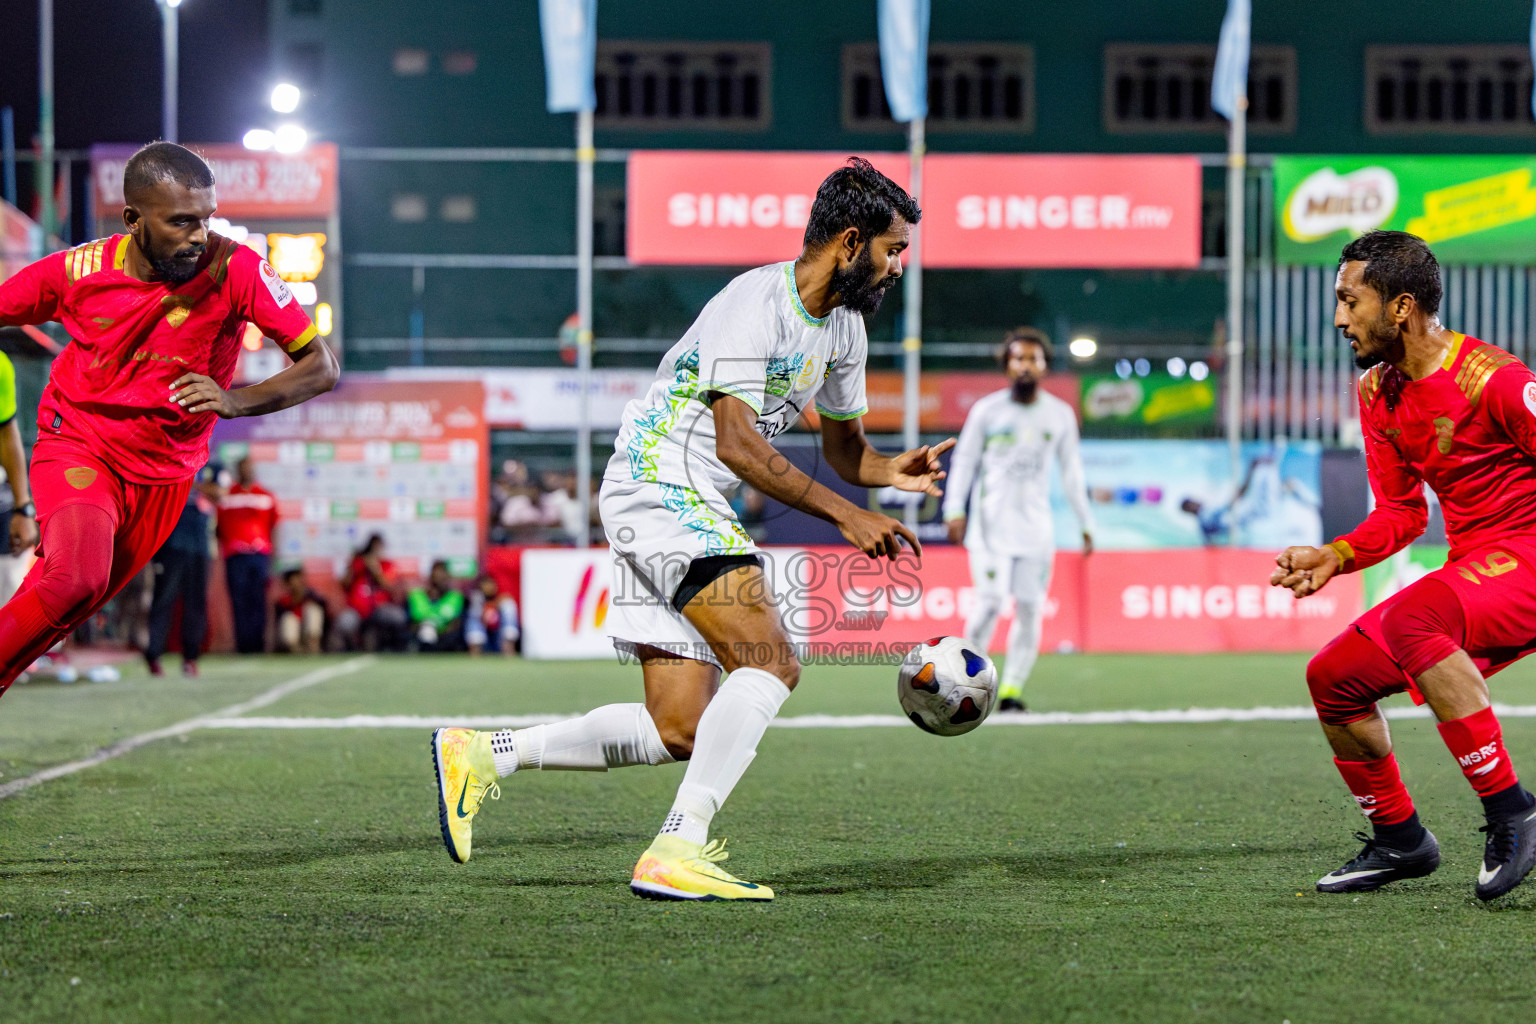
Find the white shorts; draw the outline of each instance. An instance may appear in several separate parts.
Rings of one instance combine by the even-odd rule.
[[[694,559],[725,555],[754,556],[761,560],[761,554],[721,495],[668,484],[604,479],[599,496],[599,512],[614,558],[612,597],[604,628],[620,651],[633,654],[636,645],[650,645],[697,660],[719,665],[703,638],[671,602]]]
[[[994,554],[984,549],[967,549],[974,586],[979,595],[991,595],[1004,599],[1012,596],[1016,601],[1032,604],[1042,603],[1047,598],[1054,562],[1054,550],[1026,555]]]

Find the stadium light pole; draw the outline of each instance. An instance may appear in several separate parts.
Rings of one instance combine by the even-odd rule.
[[[1245,95],[1236,100],[1234,115],[1230,122],[1227,182],[1228,201],[1227,266],[1226,421],[1233,488],[1241,487],[1242,463],[1244,322],[1246,172],[1246,111],[1249,104]]]
[[[45,250],[56,229],[56,211],[54,193],[54,21],[52,0],[39,0],[39,65],[40,107],[39,140],[41,150],[35,178],[39,194]]]
[[[903,311],[904,315],[903,336],[904,374],[903,431],[904,448],[909,451],[918,447],[920,427],[922,322],[922,248],[920,242],[921,223],[912,225],[907,264],[904,274]],[[916,117],[908,123],[910,175],[909,193],[916,204],[921,205],[923,164],[925,152],[925,117]],[[918,495],[905,503],[903,518],[907,527],[915,532],[922,501]]]
[[[178,112],[177,107],[178,85],[178,27],[178,8],[183,0],[156,0],[161,12],[163,47],[162,139],[168,142],[178,142]]]
[[[587,108],[577,111],[576,127],[577,197],[577,308],[578,429],[575,457],[577,497],[580,521],[575,537],[578,549],[590,546],[591,494],[591,447],[592,433],[589,413],[593,339],[592,320],[593,266],[594,134],[594,110]]]

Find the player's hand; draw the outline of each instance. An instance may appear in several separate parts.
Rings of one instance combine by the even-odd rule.
[[[964,540],[968,521],[965,515],[946,520],[946,529],[949,542],[953,544],[961,544]]]
[[[10,518],[9,534],[10,552],[13,556],[19,555],[23,552],[35,548],[39,540],[39,531],[35,519],[15,511]]]
[[[230,393],[222,388],[211,378],[202,374],[188,373],[171,384],[171,402],[178,405],[190,413],[212,412],[222,418],[241,417],[242,412]]]
[[[1089,556],[1094,553],[1094,541],[1091,533],[1087,531],[1082,531],[1082,555]]]
[[[1319,591],[1342,567],[1337,552],[1331,547],[1294,546],[1284,550],[1276,558],[1277,569],[1271,574],[1270,584],[1290,589],[1298,599]]]
[[[891,461],[892,476],[889,484],[900,490],[912,492],[923,492],[938,498],[943,495],[936,482],[946,476],[938,458],[956,444],[956,439],[951,438],[933,446],[922,446],[893,457]]]
[[[913,533],[902,523],[886,515],[856,508],[853,514],[837,524],[844,538],[851,544],[872,558],[888,557],[894,559],[901,553],[901,540],[905,540],[917,556],[921,558],[921,545]]]

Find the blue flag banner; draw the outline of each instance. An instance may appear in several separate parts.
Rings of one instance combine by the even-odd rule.
[[[596,37],[596,0],[540,0],[540,17],[545,58],[548,111],[553,113],[595,109],[594,69]]]
[[[930,0],[878,0],[878,34],[883,83],[894,121],[907,122],[927,117],[927,53],[930,17]]]
[[[1236,116],[1240,100],[1246,99],[1246,87],[1249,67],[1251,12],[1250,0],[1229,0],[1227,11],[1222,24],[1215,67],[1212,79],[1211,107],[1230,121]]]

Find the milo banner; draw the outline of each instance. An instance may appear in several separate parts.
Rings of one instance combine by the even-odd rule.
[[[1283,263],[1335,263],[1344,244],[1364,232],[1378,228],[1404,230],[1426,239],[1442,263],[1536,264],[1536,157],[1487,155],[1479,156],[1406,156],[1275,157],[1276,260]]]
[[[1083,375],[1081,410],[1084,421],[1096,422],[1156,425],[1175,423],[1214,423],[1217,398],[1216,379],[1208,377],[1198,380],[1186,377],[1175,377],[1163,372],[1154,372],[1147,376],[1123,378],[1113,375]]]

